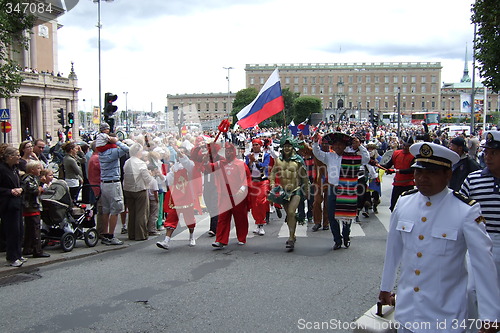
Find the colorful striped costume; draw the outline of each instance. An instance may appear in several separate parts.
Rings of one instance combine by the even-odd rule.
[[[358,176],[361,165],[362,156],[355,153],[345,153],[342,157],[340,172],[339,183],[338,187],[336,189],[336,203],[335,218],[342,221],[355,219],[357,215],[357,200],[358,198],[356,190],[358,181]]]

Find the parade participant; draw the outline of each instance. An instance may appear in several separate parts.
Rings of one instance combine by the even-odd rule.
[[[328,178],[326,165],[313,154],[315,170],[315,176],[312,189],[314,194],[313,205],[313,217],[314,225],[311,230],[316,233],[323,225],[322,230],[329,230],[328,211]],[[330,152],[330,146],[326,140],[321,143],[321,150],[325,152]],[[312,147],[307,148],[310,149],[312,154]]]
[[[210,217],[210,225],[208,235],[211,237],[215,236],[217,231],[218,217],[219,210],[218,209],[218,202],[217,185],[214,173],[215,170],[212,170],[206,167],[204,163],[205,162],[204,158],[208,157],[211,164],[217,162],[223,157],[218,154],[220,148],[219,144],[212,143],[208,144],[200,144],[193,149],[191,155],[195,165],[194,169],[201,170],[203,174],[203,178],[199,178],[203,180],[203,187],[202,192],[204,201]]]
[[[426,330],[432,332],[463,332],[467,317],[467,286],[468,274],[473,274],[476,281],[480,318],[484,326],[480,332],[486,332],[487,326],[500,318],[500,294],[496,279],[492,278],[496,271],[491,250],[492,243],[485,229],[484,220],[479,205],[474,201],[446,187],[452,175],[452,165],[458,161],[459,156],[447,148],[433,143],[421,142],[411,146],[410,153],[415,156],[414,173],[417,189],[405,193],[398,201],[391,217],[379,297],[382,304],[390,304],[399,266],[399,276],[395,317],[402,327],[402,332],[418,332]],[[466,252],[469,253],[472,272],[468,273],[465,264]]]
[[[304,162],[306,168],[310,186],[309,196],[301,198],[298,209],[298,222],[302,223],[307,219],[308,223],[313,223],[314,192],[315,189],[314,184],[316,174],[315,159],[314,155],[312,153],[312,149],[303,139],[298,142],[298,149],[297,153],[303,158]],[[304,211],[307,205],[307,213]],[[308,146],[306,149],[306,145]]]
[[[452,177],[449,184],[450,188],[456,191],[459,191],[464,181],[471,172],[476,171],[481,169],[480,165],[473,159],[469,156],[467,152],[468,150],[465,139],[461,136],[459,136],[452,139],[450,143],[449,148],[460,156],[460,160],[452,166]]]
[[[210,163],[207,153],[204,157],[206,172],[211,172],[217,183],[218,211],[218,222],[216,232],[216,239],[212,246],[219,249],[224,248],[228,243],[230,230],[231,218],[234,218],[238,245],[245,245],[248,232],[248,203],[247,199],[248,191],[248,187],[251,181],[250,171],[244,162],[236,158],[236,148],[232,143],[226,142],[224,146],[225,154],[225,159]]]
[[[167,182],[169,189],[165,196],[164,207],[164,211],[168,214],[164,224],[166,231],[166,235],[164,240],[156,243],[157,247],[168,250],[171,237],[179,222],[179,215],[182,214],[185,222],[189,230],[189,246],[195,246],[196,242],[194,236],[194,229],[196,225],[196,221],[193,208],[194,204],[194,199],[190,183],[194,162],[189,159],[177,146],[172,146],[175,151],[176,157],[179,160],[171,167],[167,177]]]
[[[304,161],[294,150],[299,146],[295,139],[284,137],[280,141],[280,146],[282,149],[280,157],[276,159],[270,175],[270,185],[272,189],[269,198],[273,199],[273,196],[283,191],[284,198],[282,198],[283,202],[277,202],[283,204],[286,214],[286,219],[289,230],[289,237],[286,243],[286,248],[293,251],[296,240],[295,233],[297,222],[295,213],[299,205],[301,198],[309,196],[309,181],[307,172]],[[276,177],[279,177],[280,185],[278,191],[274,188]]]
[[[358,215],[361,209],[359,202],[360,193],[366,193],[365,174],[361,167],[365,167],[370,159],[368,150],[363,146],[361,146],[360,138],[354,136],[350,146],[347,146],[342,155],[339,183],[336,194],[335,219],[342,223],[342,237],[344,245],[347,249],[350,245],[350,229],[353,221],[359,221]]]
[[[413,164],[414,156],[410,154],[409,148],[413,143],[413,138],[411,137],[403,142],[403,148],[394,152],[390,160],[386,163],[381,165],[383,168],[388,169],[387,174],[395,173],[391,198],[391,204],[389,209],[393,211],[396,203],[401,194],[406,191],[410,190],[414,188],[414,180],[413,171],[410,166]],[[394,169],[390,168],[394,165]]]
[[[329,186],[328,193],[328,214],[330,226],[334,240],[333,250],[341,249],[342,241],[347,249],[350,245],[350,228],[352,221],[357,216],[357,197],[356,190],[358,173],[360,166],[368,163],[370,158],[368,152],[365,147],[361,146],[359,140],[341,132],[335,132],[325,135],[322,140],[326,140],[332,147],[333,152],[325,152],[321,150],[318,143],[319,135],[316,134],[313,138],[313,153],[319,160],[326,164],[327,168]],[[337,219],[341,219],[343,226],[341,235],[339,223]]]
[[[0,216],[6,240],[6,258],[9,265],[15,267],[21,267],[25,260],[22,256],[21,250],[23,233],[22,208],[22,197],[23,189],[21,185],[18,171],[16,166],[19,164],[20,156],[19,151],[11,146],[2,145],[0,148],[0,173],[3,177],[0,177]]]
[[[497,270],[497,282],[500,290],[500,131],[490,131],[485,133],[485,142],[483,146],[486,168],[470,173],[463,183],[460,192],[465,195],[478,202],[485,220],[486,229],[493,243],[492,251]]]
[[[41,216],[40,218],[41,205],[39,201],[39,196],[42,191],[42,187],[39,179],[42,168],[42,165],[40,161],[30,160],[26,166],[26,173],[21,178],[21,185],[23,189],[23,214],[25,226],[23,255],[33,255],[34,258],[50,257],[51,255],[42,251],[41,236]]]
[[[271,157],[269,153],[265,153],[262,151],[263,143],[261,139],[252,139],[252,150],[245,158],[245,162],[250,170],[252,180],[249,191],[251,213],[257,227],[253,232],[261,236],[265,234],[265,232],[263,227],[266,222],[266,214],[269,210],[269,204],[267,200],[267,195],[269,191],[268,169]]]

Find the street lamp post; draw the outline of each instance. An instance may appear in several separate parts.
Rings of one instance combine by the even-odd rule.
[[[128,136],[129,135],[130,125],[129,126],[128,109],[128,92],[123,92],[124,95],[125,93],[125,104],[126,102],[125,111],[126,128],[126,132]]]
[[[229,117],[231,110],[230,90],[230,70],[234,68],[232,67],[222,67],[227,70],[227,77],[226,77],[228,84],[228,93],[227,116]]]
[[[101,73],[101,31],[102,27],[101,22],[101,0],[93,0],[93,2],[98,4],[98,20],[97,24],[98,32],[98,79],[99,99],[98,97],[99,103],[99,109],[101,113],[101,118],[102,116],[102,97],[101,99],[102,94]],[[114,0],[102,0],[107,2],[111,2]]]

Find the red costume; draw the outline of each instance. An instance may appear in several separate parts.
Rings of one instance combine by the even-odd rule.
[[[167,218],[164,223],[164,227],[174,229],[178,226],[179,219],[178,215],[182,212],[186,225],[190,228],[194,228],[196,223],[193,207],[193,196],[190,184],[190,178],[186,169],[184,168],[179,169],[179,164],[175,164],[167,177],[169,180],[169,191],[166,193],[164,203],[164,210],[167,214]]]
[[[216,236],[216,241],[223,245],[227,245],[229,240],[231,218],[234,217],[235,224],[238,241],[241,243],[246,243],[246,239],[248,232],[248,208],[247,203],[248,187],[251,181],[250,172],[248,168],[244,162],[235,158],[236,154],[233,144],[226,144],[226,150],[233,149],[232,159],[205,165],[208,170],[215,170],[215,176],[217,181],[219,208],[219,215]]]

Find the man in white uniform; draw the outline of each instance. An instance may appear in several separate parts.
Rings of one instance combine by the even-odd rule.
[[[484,219],[481,215],[480,206],[474,201],[446,187],[452,175],[451,166],[460,159],[456,153],[440,145],[424,142],[411,145],[410,152],[415,157],[414,170],[415,181],[417,189],[409,191],[400,197],[393,212],[388,236],[384,267],[379,298],[383,304],[390,304],[391,294],[395,284],[398,267],[400,268],[400,276],[398,284],[395,318],[401,325],[399,332],[463,332],[471,324],[481,328],[480,332],[497,332],[490,323],[497,324],[500,317],[500,294],[496,279],[496,269],[491,252],[492,242],[485,230]],[[468,250],[471,266],[476,282],[480,321],[472,323],[467,322],[467,285],[468,275],[465,262],[465,255]]]

